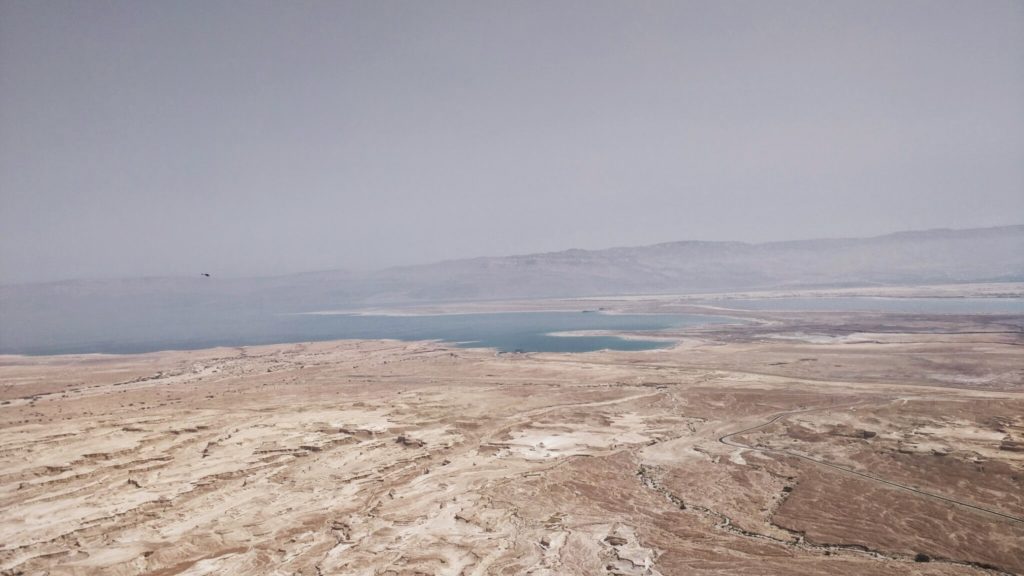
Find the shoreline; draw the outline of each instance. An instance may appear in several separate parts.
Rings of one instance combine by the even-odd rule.
[[[892,290],[902,291],[908,288],[895,288],[869,295],[853,296],[839,295],[832,292],[815,292],[818,296],[806,297],[812,308],[800,310],[794,307],[728,308],[729,300],[751,300],[752,293],[719,294],[720,300],[695,301],[696,296],[677,297],[661,296],[632,296],[611,300],[575,299],[544,299],[524,301],[420,305],[400,308],[375,308],[283,314],[282,317],[352,316],[365,319],[374,317],[410,319],[432,317],[479,315],[552,314],[591,314],[605,316],[668,316],[673,315],[708,318],[709,322],[687,327],[684,332],[704,329],[718,324],[743,324],[788,321],[797,318],[826,320],[850,317],[891,316],[917,319],[923,322],[938,322],[975,317],[978,321],[1006,320],[1012,324],[1024,318],[1024,312],[1007,311],[940,312],[864,310],[813,309],[814,301],[824,302],[837,298],[908,300],[922,298],[916,295],[899,295]],[[156,347],[127,352],[88,350],[89,346],[68,345],[69,353],[43,348],[37,352],[0,354],[0,356],[22,356],[130,354],[143,354],[164,350],[198,350],[214,347],[234,348],[241,346],[250,346],[343,340],[352,338],[326,336],[309,339],[283,337],[267,343],[247,343],[243,337],[233,341],[207,338],[195,345],[174,343],[166,348]],[[960,291],[937,299],[944,301],[1005,301],[1011,297],[1006,284],[988,284],[984,285],[955,286]],[[628,329],[583,328],[551,331],[559,335],[628,337],[622,339],[659,341],[672,340],[676,337],[652,334],[648,337],[637,333],[646,330]],[[796,292],[761,292],[760,302],[792,298]],[[386,334],[370,339],[416,341],[412,338],[394,338]],[[986,292],[1000,291],[1001,296],[978,296]],[[934,286],[929,289],[951,290],[950,286]],[[650,332],[660,332],[674,328],[651,328]],[[460,341],[474,341],[472,335],[466,334]],[[428,337],[419,340],[444,340]],[[1024,284],[1009,284],[1023,288]]]
[[[395,568],[429,573],[543,570],[552,549],[565,555],[560,574],[593,574],[624,557],[664,574],[714,574],[724,561],[739,571],[802,575],[884,573],[980,576],[979,563],[1008,572],[1024,572],[1017,549],[1024,527],[1007,518],[1024,517],[1024,499],[1014,479],[1024,468],[1024,390],[1019,383],[1021,332],[999,332],[1000,322],[984,318],[931,318],[870,314],[764,315],[764,321],[746,326],[722,324],[681,332],[675,346],[636,352],[494,354],[494,350],[458,347],[435,341],[347,340],[118,355],[0,357],[0,463],[6,471],[0,481],[0,571],[156,574],[190,566],[221,573],[373,573]],[[914,563],[915,554],[927,554],[932,563]]]
[[[578,561],[560,566],[560,574],[592,574],[626,555],[663,574],[712,574],[726,561],[738,571],[780,574],[882,574],[981,576],[977,563],[1008,572],[1024,572],[1016,546],[1024,535],[1024,501],[1014,479],[1024,468],[1024,392],[1019,383],[1021,332],[1001,332],[991,319],[922,319],[873,315],[766,316],[766,322],[750,326],[721,325],[683,333],[675,345],[638,354],[621,352],[507,354],[432,341],[350,340],[226,347],[126,356],[0,357],[0,465],[5,471],[0,481],[0,571],[156,574],[191,565],[221,573],[375,573],[392,569],[400,555],[403,569],[425,573],[542,570],[552,548]],[[912,562],[918,552],[937,560],[925,565]],[[943,518],[942,524],[919,523],[920,518]]]

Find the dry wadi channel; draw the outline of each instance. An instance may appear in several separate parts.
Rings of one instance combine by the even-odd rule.
[[[677,345],[657,351],[568,354],[503,354],[430,342],[346,341],[144,354],[0,358],[0,573],[7,575],[392,574],[582,574],[659,575],[718,574],[1024,574],[1024,362],[1020,318],[764,314],[758,323],[681,331]]]

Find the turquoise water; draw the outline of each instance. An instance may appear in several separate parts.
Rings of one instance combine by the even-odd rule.
[[[198,349],[219,346],[233,346],[344,339],[438,340],[467,347],[489,347],[505,352],[584,352],[605,349],[630,351],[654,349],[672,345],[667,341],[617,338],[613,336],[551,336],[551,332],[603,330],[626,331],[647,331],[734,321],[720,317],[697,315],[613,315],[573,312],[540,312],[407,316],[310,314],[194,315],[184,316],[180,313],[143,319],[113,315],[82,326],[66,325],[58,332],[38,332],[32,340],[0,343],[0,352],[30,354],[104,353],[138,353],[172,349]]]
[[[658,340],[626,339],[613,336],[553,336],[554,332],[603,330],[622,331],[647,331],[724,322],[729,320],[720,317],[689,315],[610,315],[595,313],[565,312],[518,312],[512,313],[469,314],[423,316],[362,316],[332,315],[308,316],[301,321],[304,331],[312,330],[334,337],[341,333],[347,338],[391,338],[405,340],[440,340],[468,347],[487,347],[506,352],[520,351],[533,352],[584,352],[604,349],[623,350],[646,350],[664,347],[672,343]]]
[[[619,338],[607,335],[574,337],[552,336],[552,332],[591,331],[650,331],[734,321],[720,317],[700,315],[623,315],[571,312],[533,312],[416,316],[380,316],[283,314],[276,310],[241,304],[232,308],[212,305],[199,306],[188,303],[155,307],[118,302],[105,306],[70,306],[28,316],[5,313],[0,322],[0,354],[137,353],[173,349],[189,349],[357,338],[364,339],[437,340],[464,346],[490,347],[507,352],[583,352],[603,349],[624,350],[646,350],[672,345],[667,341]],[[703,302],[711,306],[752,310],[865,311],[923,314],[1024,314],[1024,298],[843,298],[718,299]]]

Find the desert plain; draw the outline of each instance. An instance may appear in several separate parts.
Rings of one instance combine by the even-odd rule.
[[[669,348],[642,352],[506,353],[430,342],[340,341],[122,355],[0,356],[0,574],[12,575],[382,574],[686,575],[693,574],[967,575],[1024,574],[1024,317],[1017,315],[944,315],[763,311],[735,313],[742,323],[681,329]],[[557,302],[552,307],[639,311],[694,311],[688,302],[664,299]]]

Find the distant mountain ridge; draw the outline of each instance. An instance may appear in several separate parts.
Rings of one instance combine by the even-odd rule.
[[[781,289],[1024,281],[1024,225],[982,229],[906,232],[877,237],[760,243],[690,241],[600,250],[569,250],[551,253],[458,260],[364,272],[330,271],[261,278],[149,278],[61,282],[0,286],[0,352],[43,352],[57,350],[102,350],[106,342],[146,342],[193,347],[274,335],[291,313],[417,303],[638,294],[715,292]],[[289,338],[304,339],[309,333],[297,330]]]
[[[623,247],[600,250],[570,250],[542,254],[449,261],[429,265],[394,268],[370,275],[367,279],[378,284],[376,299],[390,293],[398,299],[425,300],[590,296],[641,293],[687,292],[889,284],[893,285],[990,281],[1011,281],[1024,279],[1024,225],[982,229],[911,231],[869,238],[829,239],[760,243],[688,241],[664,243],[641,247]]]
[[[296,304],[339,305],[519,298],[558,297],[816,287],[1015,281],[1024,280],[1024,224],[990,228],[907,231],[866,238],[844,238],[750,243],[726,241],[681,241],[634,247],[618,247],[596,250],[571,249],[557,252],[453,260],[367,272],[327,271],[258,278],[152,278],[76,281],[0,286],[0,313],[23,292],[30,291],[34,301],[47,295],[73,298],[110,291],[131,294],[158,293],[257,296],[266,303],[277,301]]]

